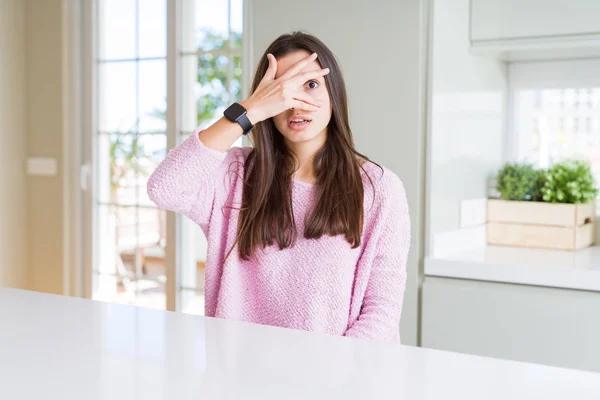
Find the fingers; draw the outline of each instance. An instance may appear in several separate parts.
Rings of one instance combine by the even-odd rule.
[[[299,61],[295,64],[290,67],[279,79],[288,79],[294,76],[304,69],[304,67],[317,58],[317,55],[318,54],[314,53],[310,55]]]
[[[306,103],[313,106],[317,106],[317,110],[322,104],[314,99],[314,98],[306,93],[299,91],[293,93],[293,99],[299,101]]]
[[[314,111],[318,110],[320,107],[298,100],[294,100],[291,107],[295,110]]]
[[[329,68],[326,68],[317,70],[305,72],[297,75],[290,79],[289,82],[292,87],[297,87],[303,85],[306,81],[327,75],[330,71]]]
[[[269,53],[267,56],[269,63],[268,69],[267,70],[263,79],[270,80],[274,80],[275,78],[276,73],[277,69],[277,61],[275,57],[271,54]]]

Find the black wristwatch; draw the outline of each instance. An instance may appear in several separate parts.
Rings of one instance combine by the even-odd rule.
[[[224,116],[230,121],[239,123],[243,130],[243,135],[247,135],[253,128],[254,126],[248,118],[247,115],[247,110],[240,104],[236,102],[229,106],[224,112]]]

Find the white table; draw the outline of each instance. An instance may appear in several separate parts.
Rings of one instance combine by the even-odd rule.
[[[0,289],[0,399],[68,400],[199,399],[344,399],[436,399],[485,400],[504,399],[600,399],[600,374],[470,356],[406,346],[382,344],[366,341],[147,309],[10,289]]]

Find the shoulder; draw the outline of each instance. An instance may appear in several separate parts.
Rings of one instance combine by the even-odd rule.
[[[245,161],[253,150],[253,148],[251,147],[240,147],[234,146],[227,150],[226,155],[226,160],[235,161],[240,161],[245,162]]]
[[[380,230],[387,232],[386,235],[391,237],[395,234],[402,234],[405,238],[410,236],[410,219],[409,208],[406,191],[403,183],[399,176],[389,169],[385,167],[380,167],[372,162],[367,161],[362,165],[363,183],[365,195],[364,208],[365,206],[366,230],[373,232]]]
[[[378,165],[370,161],[365,161],[361,167],[361,172],[365,194],[376,202],[385,204],[390,202],[399,201],[405,201],[406,194],[403,182],[395,173],[386,167]]]

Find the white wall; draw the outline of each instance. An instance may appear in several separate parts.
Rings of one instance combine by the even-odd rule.
[[[412,245],[408,263],[408,280],[401,326],[402,341],[406,344],[416,344],[418,335],[418,296],[420,276],[419,262],[421,251],[421,219],[424,211],[422,194],[424,178],[424,115],[426,56],[425,36],[427,29],[426,0],[380,0],[373,2],[354,0],[306,0],[300,3],[290,0],[254,0],[254,42],[253,56],[256,62],[270,43],[281,34],[295,30],[302,30],[317,36],[335,53],[341,65],[349,94],[350,122],[358,150],[396,173],[402,180],[407,191],[413,234]]]
[[[28,123],[28,156],[53,158],[57,160],[59,172],[57,176],[32,176],[29,180],[29,236],[30,288],[34,290],[60,294],[64,294],[63,223],[63,186],[64,178],[61,173],[63,156],[63,133],[64,129],[63,112],[64,108],[63,97],[65,86],[63,80],[63,37],[62,0],[28,0],[26,8],[27,88],[26,106]]]
[[[428,226],[429,254],[433,254],[434,247],[444,247],[445,240],[440,236],[434,239],[437,234],[457,231],[460,227],[459,222],[461,200],[486,197],[487,179],[495,174],[504,157],[504,142],[507,89],[507,69],[504,63],[470,55],[468,50],[469,42],[469,0],[433,0],[432,52],[431,105],[428,167],[429,171],[429,214]]]
[[[25,171],[27,148],[26,104],[25,55],[26,51],[25,30],[25,3],[21,0],[1,0],[0,5],[0,286],[26,288],[28,276],[27,265],[27,225],[28,216],[27,179]]]

